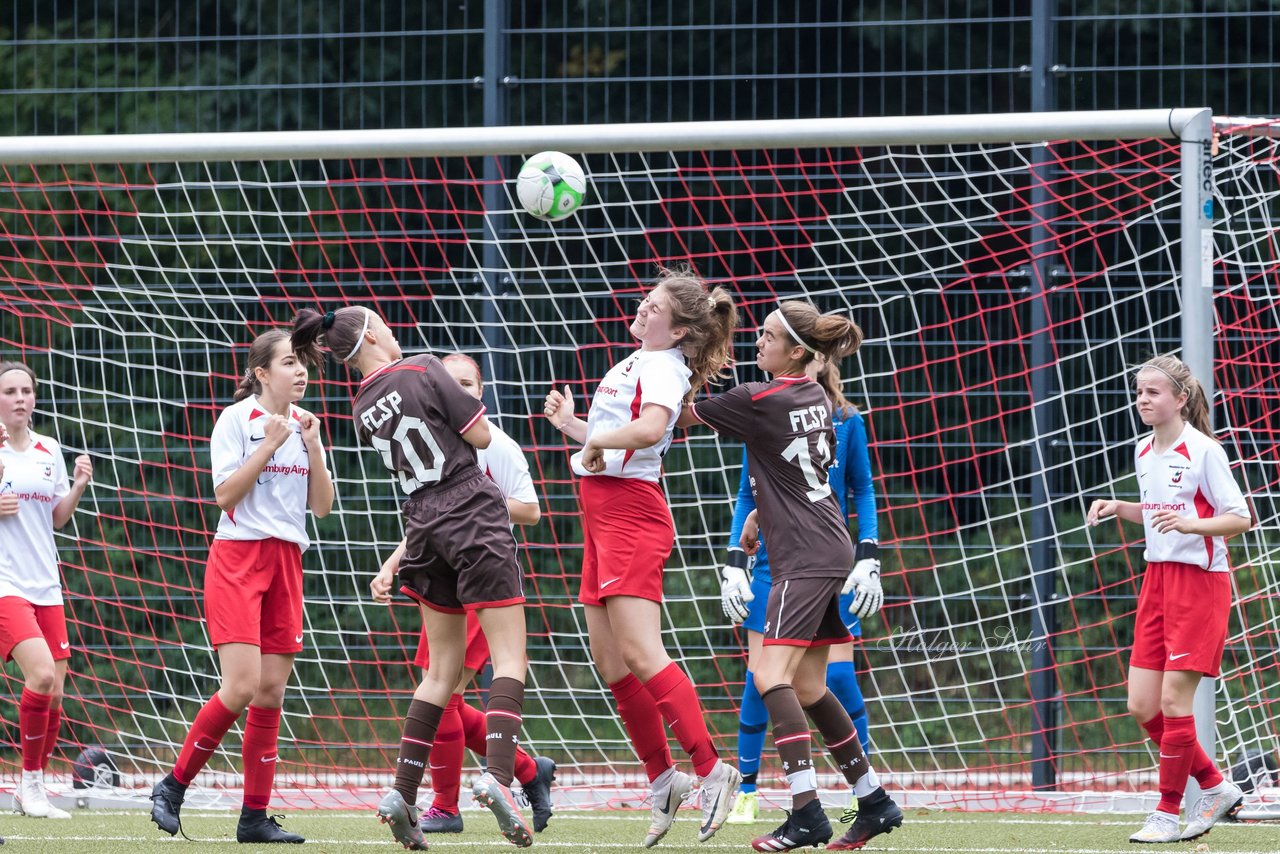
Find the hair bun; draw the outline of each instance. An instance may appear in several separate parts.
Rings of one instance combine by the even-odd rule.
[[[334,324],[336,317],[336,313],[331,310],[324,314],[322,321],[322,328],[326,330],[331,329]]]

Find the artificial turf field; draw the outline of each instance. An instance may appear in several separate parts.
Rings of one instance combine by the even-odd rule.
[[[1004,813],[968,813],[912,810],[902,828],[875,840],[865,850],[899,852],[963,852],[967,854],[996,854],[1000,852],[1042,851],[1075,854],[1151,850],[1127,843],[1127,836],[1141,824],[1142,816],[1113,814],[1090,816]],[[0,817],[0,835],[6,838],[4,854],[19,851],[86,854],[144,854],[161,851],[279,851],[282,846],[238,845],[234,840],[236,813],[193,812],[184,816],[184,830],[197,842],[163,836],[142,812],[78,812],[67,822],[9,816]],[[649,819],[648,812],[557,812],[548,829],[536,837],[534,848],[578,852],[646,851],[640,844]],[[323,852],[401,850],[370,810],[366,813],[312,811],[290,813],[283,826],[308,838],[304,851]],[[654,852],[749,851],[751,838],[773,829],[781,820],[781,812],[750,826],[726,826],[710,842],[697,843],[698,812],[687,810]],[[1267,854],[1280,853],[1280,824],[1224,824],[1198,841],[1155,847],[1159,851],[1253,852]],[[463,834],[429,837],[430,848],[441,851],[509,852],[515,850],[500,838],[488,812],[463,811],[467,829]],[[830,814],[837,835],[844,831],[833,809]]]

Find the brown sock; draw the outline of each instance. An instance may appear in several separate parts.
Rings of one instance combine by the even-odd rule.
[[[502,786],[510,786],[514,776],[514,764],[522,718],[522,710],[525,685],[518,680],[508,677],[500,677],[492,680],[486,711],[487,734],[486,741],[487,769]]]
[[[427,764],[431,746],[443,713],[443,708],[414,698],[410,704],[403,728],[399,752],[396,762],[394,789],[402,795],[406,804],[412,807],[416,803],[419,787]]]
[[[795,778],[795,775],[813,771],[811,737],[807,722],[795,691],[791,685],[776,685],[764,693],[762,699],[774,724],[773,731],[775,746],[782,761],[784,772],[792,786],[793,810],[797,810],[816,797],[816,789],[810,789],[803,778]],[[793,777],[798,784],[793,783]]]
[[[804,710],[822,735],[826,746],[848,783],[853,786],[869,772],[869,766],[855,728],[847,712],[829,689],[821,699]]]

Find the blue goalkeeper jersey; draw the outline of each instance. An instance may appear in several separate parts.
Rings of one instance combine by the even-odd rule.
[[[879,541],[876,513],[876,497],[871,471],[865,423],[861,413],[856,410],[847,418],[833,412],[833,427],[836,439],[835,454],[828,471],[828,482],[839,503],[845,518],[849,517],[849,497],[852,493],[857,523],[857,535],[855,542],[863,540]],[[736,548],[747,517],[756,506],[752,493],[746,453],[744,445],[740,482],[730,533],[730,548]],[[771,581],[766,545],[762,538],[753,570],[753,581]]]

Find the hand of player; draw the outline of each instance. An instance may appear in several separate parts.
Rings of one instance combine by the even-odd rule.
[[[544,415],[556,429],[562,430],[573,418],[575,409],[573,397],[569,386],[565,384],[563,393],[553,388],[546,397],[544,405]]]
[[[7,443],[9,439],[9,435],[6,427],[0,422],[0,445]]]
[[[759,545],[758,510],[752,510],[745,520],[739,540],[739,545],[747,555],[756,555]]]
[[[584,468],[589,472],[597,474],[605,471],[606,465],[604,458],[604,449],[597,446],[589,440],[583,447],[581,458],[581,462]]]
[[[86,485],[92,480],[93,472],[93,464],[91,458],[87,455],[78,455],[74,462],[73,479],[76,485]]]
[[[386,604],[392,601],[391,591],[395,575],[398,570],[398,558],[394,555],[384,562],[380,570],[370,584],[372,596],[376,603]]]
[[[1109,517],[1115,516],[1118,511],[1119,502],[1115,500],[1103,499],[1097,499],[1092,503],[1088,512],[1086,521],[1088,525],[1095,526]]]
[[[1162,510],[1154,513],[1151,517],[1151,522],[1156,531],[1163,533],[1176,532],[1186,534],[1197,534],[1195,518],[1181,516],[1174,510]]]
[[[304,443],[308,450],[320,447],[320,420],[315,414],[308,412],[303,412],[300,417],[300,425],[302,429],[302,436]]]
[[[6,517],[16,515],[19,511],[19,501],[18,496],[14,493],[5,493],[0,495],[0,517]]]
[[[878,558],[878,546],[869,539],[859,543],[855,553],[856,561],[841,591],[842,595],[854,594],[848,610],[851,615],[864,619],[877,613],[883,605],[883,592],[880,577],[880,562]]]
[[[738,549],[731,549],[728,562],[721,570],[721,596],[723,612],[733,625],[740,625],[749,614],[749,603],[755,599],[745,568],[746,554]]]
[[[283,416],[272,414],[267,419],[264,425],[264,435],[265,443],[274,450],[279,449],[288,439],[292,432],[288,419]]]

